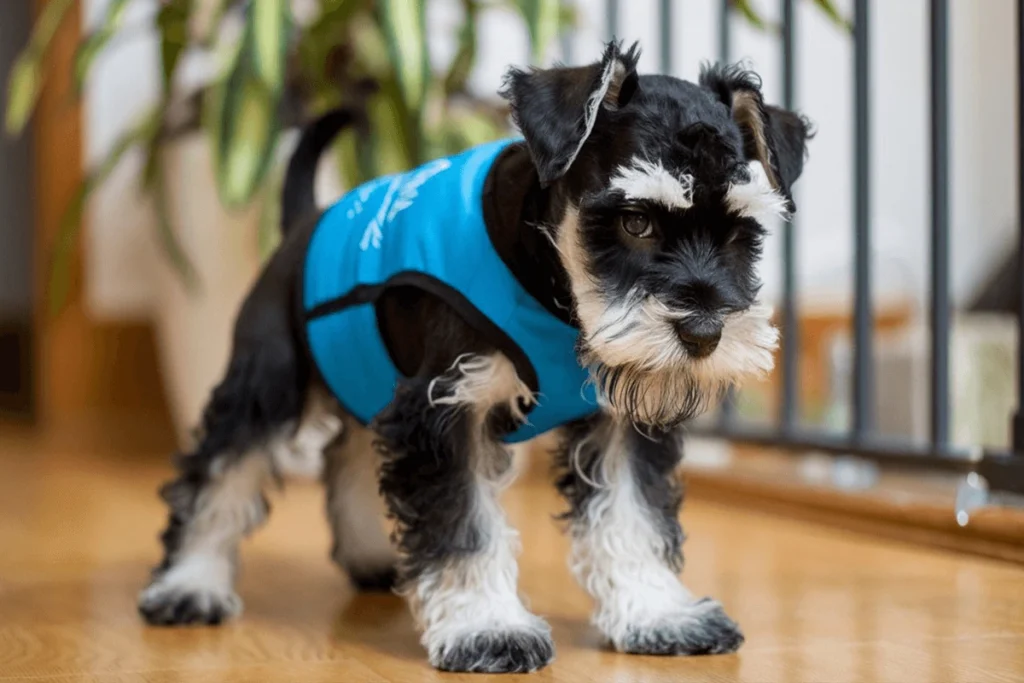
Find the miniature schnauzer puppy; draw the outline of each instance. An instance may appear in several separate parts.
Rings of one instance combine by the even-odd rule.
[[[662,75],[637,75],[638,47],[624,51],[613,41],[590,66],[509,71],[503,92],[522,137],[486,145],[360,186],[320,213],[312,190],[318,159],[335,135],[358,118],[358,112],[335,110],[307,127],[290,162],[283,197],[284,238],[240,309],[227,371],[207,403],[195,448],[178,459],[179,475],[161,490],[170,510],[162,561],[139,600],[140,613],[152,624],[214,624],[240,613],[242,604],[233,587],[239,541],[266,520],[265,489],[293,456],[320,458],[335,559],[362,589],[398,589],[413,609],[430,662],[439,669],[472,672],[526,672],[546,666],[555,654],[549,626],[523,604],[517,590],[517,534],[506,521],[497,498],[513,477],[509,446],[553,429],[562,430],[557,487],[567,501],[573,572],[595,601],[593,624],[621,652],[672,655],[733,652],[744,638],[718,602],[692,595],[679,580],[683,536],[678,519],[682,495],[675,473],[681,458],[681,424],[707,409],[726,387],[771,370],[778,336],[759,300],[758,264],[766,229],[794,210],[790,188],[802,172],[809,126],[802,116],[764,103],[757,75],[736,66],[705,66],[697,84]]]

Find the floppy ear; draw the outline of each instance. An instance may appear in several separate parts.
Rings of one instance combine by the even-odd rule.
[[[539,175],[542,186],[546,186],[563,176],[569,169],[592,131],[601,107],[615,109],[627,105],[639,84],[636,69],[640,49],[636,43],[625,53],[621,53],[621,46],[613,41],[606,46],[602,59],[588,66],[522,70],[513,67],[507,73],[501,95],[510,101],[513,119],[523,135]]]
[[[730,110],[733,119],[743,133],[745,157],[760,161],[773,188],[783,194],[789,203],[789,211],[795,211],[791,188],[802,172],[806,149],[806,142],[812,135],[809,122],[799,114],[777,107],[766,105],[763,100],[760,80],[757,75],[738,66],[713,65],[702,68],[699,84],[713,91]]]

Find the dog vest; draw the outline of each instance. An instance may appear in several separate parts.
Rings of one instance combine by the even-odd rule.
[[[510,356],[522,380],[534,393],[535,403],[527,412],[527,422],[503,438],[507,442],[520,442],[598,410],[596,398],[586,370],[577,362],[576,347],[579,331],[551,314],[523,288],[502,260],[490,240],[483,217],[483,187],[497,155],[512,141],[508,140],[480,145],[460,154],[432,161],[408,172],[377,178],[350,191],[324,213],[312,236],[305,259],[302,296],[308,346],[314,362],[329,389],[344,408],[365,425],[391,402],[400,376],[379,331],[375,302],[388,286],[413,285],[442,298],[468,323]]]

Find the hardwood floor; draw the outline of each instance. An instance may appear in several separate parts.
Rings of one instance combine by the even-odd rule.
[[[247,606],[242,619],[225,627],[181,630],[147,629],[135,615],[134,599],[158,553],[156,535],[165,515],[154,490],[169,473],[163,458],[122,455],[10,435],[0,438],[0,680],[58,683],[335,681],[341,683],[381,682],[482,681],[487,677],[439,674],[428,667],[404,604],[394,596],[357,596],[327,558],[328,536],[317,486],[294,484],[276,497],[270,524],[244,546],[240,592]],[[737,655],[682,659],[635,657],[606,652],[587,621],[589,602],[566,570],[566,542],[551,517],[560,505],[548,486],[531,480],[510,490],[505,506],[524,539],[521,585],[533,608],[552,622],[558,653],[556,663],[538,674],[500,679],[567,682],[744,681],[993,682],[1024,681],[1024,569],[1011,564],[892,543],[792,520],[691,499],[682,516],[688,535],[685,580],[695,593],[717,596],[745,630],[747,642]]]

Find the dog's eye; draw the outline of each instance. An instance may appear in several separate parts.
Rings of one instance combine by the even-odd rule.
[[[639,212],[631,211],[620,215],[620,223],[623,230],[630,235],[636,238],[643,239],[652,237],[654,232],[652,223],[647,215]]]

